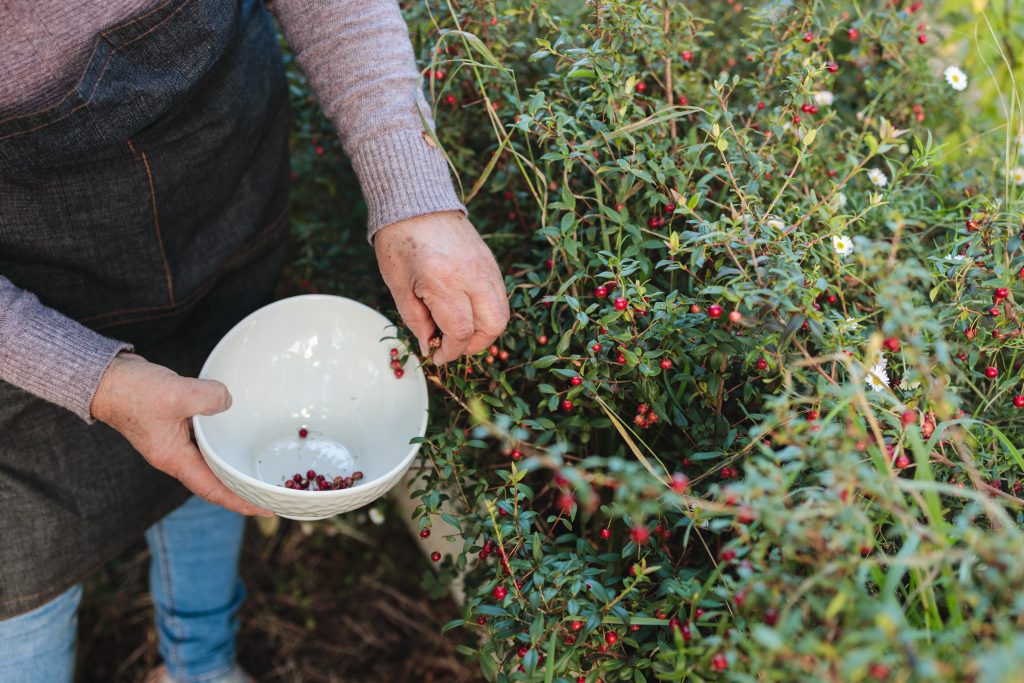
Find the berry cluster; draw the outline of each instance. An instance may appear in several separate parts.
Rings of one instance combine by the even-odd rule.
[[[404,374],[403,364],[399,357],[399,350],[396,348],[392,348],[389,353],[390,355],[390,365],[393,371],[395,377],[400,379]]]
[[[314,470],[310,469],[305,474],[297,473],[284,482],[284,487],[289,489],[321,491],[340,490],[350,488],[364,478],[363,472],[357,471],[347,477],[338,476],[330,477],[329,475],[319,474]]]
[[[637,408],[637,412],[634,418],[634,423],[640,428],[647,428],[659,422],[659,417],[649,405],[645,403],[641,403]]]

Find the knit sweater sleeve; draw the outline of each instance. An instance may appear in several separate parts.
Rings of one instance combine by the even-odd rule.
[[[422,90],[407,27],[396,0],[276,0],[270,5],[301,68],[306,73],[326,114],[334,124],[359,179],[368,208],[368,230],[370,239],[380,228],[410,217],[439,211],[466,210],[457,197],[443,154],[425,139],[423,119],[433,129],[433,120]]]
[[[130,345],[101,335],[41,303],[36,296],[17,287],[0,275],[0,379],[71,411],[87,422],[94,422],[90,410],[93,397],[106,370],[118,352],[131,349]]]

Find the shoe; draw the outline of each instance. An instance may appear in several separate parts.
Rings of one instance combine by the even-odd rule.
[[[238,666],[236,666],[222,676],[203,682],[206,683],[257,683],[256,680]],[[177,683],[177,679],[174,678],[168,673],[165,665],[160,665],[156,669],[152,670],[146,678],[144,683]]]

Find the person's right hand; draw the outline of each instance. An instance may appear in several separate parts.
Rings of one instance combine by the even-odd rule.
[[[231,397],[226,387],[218,381],[185,378],[167,368],[147,361],[137,354],[122,353],[116,356],[104,375],[91,404],[92,416],[119,431],[153,467],[177,479],[195,494],[208,501],[245,515],[273,516],[271,512],[249,503],[228,489],[213,473],[192,440],[188,421],[195,415],[215,415],[231,406]]]

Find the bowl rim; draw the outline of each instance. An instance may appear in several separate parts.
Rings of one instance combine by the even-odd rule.
[[[318,500],[342,499],[366,490],[367,486],[375,482],[398,478],[409,466],[421,447],[420,441],[411,445],[410,450],[398,464],[382,475],[351,488],[325,491],[291,489],[267,483],[238,470],[216,455],[203,432],[199,418],[212,416],[195,415],[191,419],[194,435],[201,454],[210,459],[224,469],[248,484],[271,493],[299,499],[311,496]],[[208,355],[198,375],[198,379],[210,379],[206,376],[211,361],[217,354],[239,331],[246,322],[270,309],[286,306],[297,301],[318,301],[335,305],[362,308],[386,322],[385,328],[398,326],[378,311],[358,301],[345,297],[326,294],[303,294],[276,300],[253,311],[233,326],[218,342]],[[424,438],[429,418],[429,397],[426,378],[421,366],[417,362],[413,372],[405,375],[410,379],[414,376],[419,379],[417,385],[426,405],[416,438]],[[232,487],[214,471],[215,476],[231,489]]]

